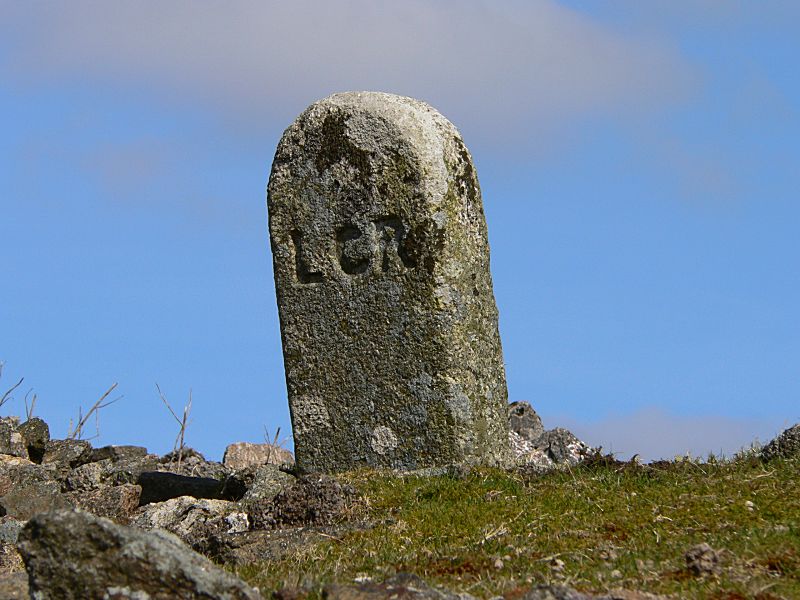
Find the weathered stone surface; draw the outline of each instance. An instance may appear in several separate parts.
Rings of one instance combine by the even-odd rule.
[[[182,496],[191,496],[197,498],[224,499],[223,492],[224,482],[216,479],[181,475],[169,472],[144,472],[138,477],[137,482],[142,487],[142,492],[140,501],[142,505],[154,502],[161,502]]]
[[[19,533],[24,525],[26,523],[8,516],[2,516],[0,519],[0,543],[5,544],[12,544],[16,543]]]
[[[172,452],[165,455],[159,459],[158,471],[169,472],[194,477],[201,477],[218,479],[222,479],[226,476],[228,471],[221,462],[207,461],[201,453],[191,448],[186,448],[181,452]]]
[[[141,487],[137,485],[125,484],[118,486],[102,488],[90,491],[73,492],[64,494],[65,499],[72,506],[92,513],[97,516],[108,518],[120,524],[128,524],[133,513],[138,507],[141,494]]]
[[[761,455],[764,460],[770,460],[774,458],[795,458],[800,457],[800,422],[782,432],[781,434],[769,442],[761,451]]]
[[[28,584],[28,578],[24,571],[16,571],[11,573],[0,576],[0,597],[4,600],[27,600],[30,598]]]
[[[63,485],[64,491],[84,491],[93,490],[112,485],[135,484],[142,473],[148,471],[156,471],[158,464],[156,455],[148,455],[138,458],[121,458],[117,460],[110,458],[88,463],[77,467],[67,472],[63,478]]]
[[[268,191],[269,219],[287,382],[298,467],[308,470],[337,471],[362,466],[413,469],[455,463],[504,463],[508,457],[507,392],[489,264],[489,250],[480,190],[471,157],[454,125],[421,101],[387,94],[366,92],[337,94],[311,105],[285,132],[275,155]]]
[[[131,524],[146,530],[162,529],[174,534],[197,551],[206,552],[212,537],[224,534],[242,533],[249,530],[249,518],[236,503],[222,500],[199,499],[185,496],[163,502],[150,504],[140,508]]]
[[[465,593],[459,594],[446,590],[434,588],[417,576],[409,573],[401,573],[381,583],[367,582],[349,585],[334,584],[326,586],[323,591],[323,598],[330,600],[387,600],[391,599],[402,600],[470,600],[475,597]]]
[[[238,442],[227,446],[223,459],[223,463],[226,468],[233,470],[237,470],[253,466],[258,466],[266,464],[273,464],[277,465],[294,463],[294,455],[288,450],[276,445],[265,443],[260,444],[244,442]]]
[[[20,426],[18,417],[0,417],[0,454],[4,454],[28,459],[29,458],[22,434],[18,431]]]
[[[515,432],[524,439],[534,442],[538,439],[546,432],[540,417],[529,403],[524,401],[517,401],[509,404],[508,409],[509,427],[511,431]]]
[[[18,520],[27,520],[40,513],[59,508],[64,508],[71,505],[61,493],[60,485],[53,480],[21,486],[16,486],[0,499],[0,513]]]
[[[230,496],[235,499],[241,499],[244,504],[255,501],[270,501],[282,491],[294,484],[296,479],[293,475],[283,472],[275,465],[263,465],[259,467],[244,469],[234,472],[226,481],[226,485],[223,492],[226,497]]]
[[[19,427],[19,431],[22,436],[28,452],[29,458],[34,462],[41,463],[47,444],[50,440],[50,436],[49,427],[46,422],[36,416],[28,420]]]
[[[706,543],[701,543],[689,549],[684,556],[686,562],[686,566],[690,573],[696,576],[701,576],[720,572],[720,553],[716,550]]]
[[[25,459],[17,457],[7,457],[12,460],[7,461],[1,460],[8,455],[0,455],[0,496],[4,496],[14,489],[24,487],[31,484],[57,480],[61,472],[59,468],[55,465],[36,465]]]
[[[93,462],[110,459],[115,462],[129,462],[144,459],[147,455],[147,449],[144,447],[129,445],[110,445],[99,448],[93,449],[90,454],[89,461]]]
[[[341,516],[356,495],[355,489],[351,485],[343,484],[331,477],[323,475],[309,475],[298,479],[294,484],[270,499],[247,501],[242,500],[242,505],[247,509],[253,528],[259,529],[276,527],[306,525],[324,525],[332,523]]]
[[[60,463],[74,468],[89,461],[92,449],[91,445],[88,441],[82,440],[67,439],[65,440],[51,440],[47,443],[42,460],[42,464]]]
[[[30,578],[32,596],[40,600],[83,600],[89,598],[120,598],[160,600],[175,599],[237,600],[242,599],[253,600],[261,597],[255,590],[188,548],[173,535],[162,531],[144,532],[117,524],[81,511],[68,510],[42,514],[31,520],[22,531],[18,546]]]
[[[532,441],[522,436],[513,430],[509,432],[509,439],[517,464],[527,467],[536,471],[546,471],[561,466],[574,466],[593,454],[596,450],[578,438],[569,431],[563,428],[557,428],[543,432],[539,437]]]
[[[633,590],[612,590],[605,594],[597,595],[581,593],[570,587],[565,585],[539,585],[530,589],[520,600],[668,600],[668,596],[661,596]]]

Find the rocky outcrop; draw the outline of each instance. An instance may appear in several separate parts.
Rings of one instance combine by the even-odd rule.
[[[587,457],[595,453],[595,449],[582,441],[569,431],[563,428],[545,430],[537,413],[527,402],[520,401],[509,404],[509,441],[517,464],[538,471],[544,471],[566,465],[573,466],[581,462]]]
[[[800,422],[782,432],[781,434],[772,440],[765,446],[761,449],[761,456],[763,460],[770,460],[776,458],[800,458]]]
[[[176,537],[164,531],[144,532],[134,528],[122,526],[82,511],[72,509],[41,514],[33,518],[21,532],[18,546],[25,562],[33,596],[40,600],[83,600],[87,598],[152,599],[254,600],[262,597],[257,591],[188,548]]]

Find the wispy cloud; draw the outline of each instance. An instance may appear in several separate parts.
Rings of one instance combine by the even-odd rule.
[[[169,95],[179,103],[209,103],[229,117],[247,121],[276,118],[284,124],[313,99],[344,89],[378,89],[424,98],[484,139],[528,139],[539,130],[583,115],[648,113],[685,98],[696,82],[694,72],[673,47],[650,39],[621,34],[550,0],[498,3],[475,0],[462,2],[352,0],[344,2],[297,0],[290,2],[179,2],[162,3],[77,1],[68,4],[22,3],[7,5],[0,33],[10,48],[15,81],[29,83],[56,78],[94,79],[149,87],[152,93]]]
[[[710,454],[730,456],[755,442],[765,443],[792,423],[779,423],[774,420],[738,418],[720,415],[699,415],[685,416],[672,414],[659,407],[650,406],[628,414],[609,416],[601,420],[587,422],[572,418],[556,418],[544,424],[550,427],[557,425],[566,427],[589,444],[603,447],[604,452],[612,452],[624,460],[638,453],[643,461],[648,461],[662,458],[671,459],[678,455],[690,454],[704,458]]]

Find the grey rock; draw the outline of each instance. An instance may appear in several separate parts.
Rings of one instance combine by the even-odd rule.
[[[8,516],[4,516],[0,518],[0,543],[7,544],[12,544],[16,543],[20,531],[25,524],[26,523]]]
[[[534,442],[546,432],[540,417],[529,403],[524,401],[518,401],[510,404],[508,408],[509,426],[511,431],[515,432],[521,437],[529,441]]]
[[[410,98],[372,92],[336,94],[313,104],[287,129],[278,145],[268,187],[269,224],[297,466],[307,471],[335,472],[362,466],[408,470],[458,463],[504,464],[508,458],[507,392],[490,270],[486,225],[476,173],[469,153],[455,127],[427,104]]]
[[[522,600],[594,600],[595,597],[580,593],[568,586],[560,585],[537,585],[529,590],[526,594],[522,596]]]
[[[15,519],[25,521],[40,513],[59,508],[66,508],[70,505],[67,499],[62,495],[59,483],[54,480],[20,486],[16,486],[0,499],[0,512]]]
[[[550,458],[557,464],[562,463],[576,464],[582,460],[592,449],[569,431],[563,428],[555,428],[544,433],[535,443],[536,446],[545,450]]]
[[[62,472],[60,468],[56,465],[40,465],[34,464],[27,460],[17,457],[9,457],[8,461],[0,460],[0,497],[4,496],[14,489],[20,488],[36,483],[55,481],[61,476]],[[6,455],[0,455],[1,458]]]
[[[67,510],[39,515],[28,523],[21,534],[18,546],[30,578],[32,596],[38,600],[83,600],[89,598],[133,598],[153,600],[182,599],[254,600],[262,597],[254,589],[185,546],[177,537],[162,531],[146,532],[123,526],[81,511]]]
[[[223,479],[228,474],[228,470],[221,463],[213,461],[207,461],[201,453],[191,448],[185,448],[182,453],[176,451],[163,456],[159,461],[158,471],[167,472],[194,477],[200,477],[218,479]]]
[[[706,543],[701,543],[689,549],[684,556],[686,562],[686,566],[690,573],[696,576],[701,576],[720,572],[720,553]]]
[[[774,458],[796,458],[800,457],[800,422],[782,432],[781,434],[769,442],[761,451],[761,457],[765,460],[770,460]]]
[[[18,417],[0,417],[0,454],[4,454],[28,459],[29,455],[22,435],[19,431],[20,426]]]
[[[63,464],[73,468],[85,463],[89,462],[92,450],[91,444],[87,441],[83,440],[65,439],[67,440],[51,440],[47,443],[42,460],[42,464]]]
[[[564,585],[537,585],[524,594],[520,600],[668,600],[668,596],[661,596],[633,590],[613,590],[600,595],[587,594],[579,592],[571,587]]]
[[[312,547],[321,541],[340,537],[343,532],[334,527],[294,527],[274,530],[254,530],[243,532],[214,534],[208,539],[208,548],[203,551],[216,562],[236,566],[282,560],[304,549]]]
[[[119,486],[100,488],[95,490],[66,493],[64,497],[71,506],[90,512],[97,516],[108,518],[120,524],[127,524],[130,520],[133,513],[138,508],[141,494],[141,487],[137,485],[125,484]]]
[[[253,470],[240,471],[233,475],[230,479],[242,478],[246,491],[241,498],[243,503],[273,500],[278,494],[288,488],[296,482],[296,478],[292,475],[282,471],[276,465],[264,465]]]
[[[142,473],[155,471],[159,467],[156,455],[146,455],[139,458],[125,458],[121,457],[117,459],[109,458],[85,464],[68,471],[63,478],[63,485],[64,491],[85,491],[98,489],[112,485],[135,484]]]
[[[546,431],[534,441],[524,438],[514,431],[509,432],[510,443],[518,464],[528,467],[536,471],[545,471],[562,466],[574,466],[581,462],[594,453],[595,449],[582,441],[569,431],[563,428],[557,428]]]
[[[250,523],[247,514],[236,503],[223,500],[199,499],[186,496],[157,503],[149,504],[140,508],[131,524],[146,530],[162,529],[173,533],[195,550],[206,553],[214,537],[223,534],[236,534],[248,531]]]
[[[356,495],[355,489],[351,485],[344,484],[331,477],[324,475],[310,475],[299,478],[294,484],[282,491],[270,500],[242,502],[243,506],[247,509],[253,528],[258,529],[304,525],[325,525],[335,522],[344,512]]]
[[[148,455],[146,447],[127,445],[110,445],[98,448],[92,450],[89,458],[90,462],[94,462],[104,460],[110,460],[114,462],[131,462],[143,459]]]
[[[227,446],[223,458],[223,465],[230,470],[237,470],[249,467],[255,467],[266,464],[272,464],[277,465],[294,463],[294,456],[290,451],[277,445],[265,443],[259,443],[238,442]]]
[[[326,586],[323,590],[323,598],[330,600],[387,600],[391,599],[414,600],[469,600],[475,597],[464,593],[460,594],[445,590],[432,587],[416,575],[405,573],[401,573],[381,583],[366,582],[349,585],[333,584]]]
[[[154,502],[161,502],[182,496],[191,496],[196,498],[225,499],[223,495],[224,481],[210,478],[186,476],[168,472],[142,472],[136,482],[143,488],[140,501],[142,505]]]
[[[4,600],[28,600],[30,597],[28,583],[28,577],[24,571],[20,571],[11,573],[0,575],[0,597]]]
[[[19,427],[19,431],[23,438],[30,460],[36,463],[41,463],[46,449],[47,444],[50,440],[50,436],[49,427],[46,422],[39,418],[35,417],[26,421]]]

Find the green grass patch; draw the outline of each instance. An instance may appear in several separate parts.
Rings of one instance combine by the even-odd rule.
[[[561,582],[585,592],[603,592],[617,587],[690,598],[800,598],[800,461],[777,460],[766,464],[748,458],[727,462],[682,461],[644,466],[600,460],[591,465],[536,476],[495,470],[476,470],[465,476],[398,476],[362,471],[340,476],[362,495],[345,519],[345,523],[367,524],[295,550],[282,560],[246,566],[238,574],[263,590],[306,585],[317,592],[326,582],[350,582],[365,575],[379,581],[400,571],[412,572],[435,584],[487,598],[501,594],[512,599],[533,583]],[[684,555],[692,546],[704,542],[720,552],[719,572],[697,577],[687,569]]]

